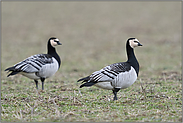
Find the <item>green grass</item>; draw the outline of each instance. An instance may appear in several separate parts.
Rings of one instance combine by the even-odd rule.
[[[2,7],[2,26],[1,81],[1,121],[6,122],[74,122],[78,121],[85,122],[182,122],[182,79],[181,70],[182,66],[181,59],[181,7],[180,2],[30,2],[3,2]],[[113,94],[111,90],[104,90],[94,86],[89,88],[78,88],[82,84],[77,82],[77,80],[90,74],[95,71],[100,69],[105,66],[117,62],[126,61],[125,43],[128,37],[136,37],[144,45],[135,49],[135,53],[140,64],[140,72],[137,80],[131,87],[118,91],[118,101],[112,101]],[[41,82],[39,82],[39,90],[37,90],[34,81],[20,75],[18,75],[7,78],[7,74],[4,69],[32,55],[40,53],[46,53],[46,46],[47,40],[52,36],[58,37],[63,45],[57,47],[57,53],[61,56],[62,62],[61,67],[55,75],[45,81],[45,90],[41,92]]]
[[[182,110],[182,100],[181,91],[182,93],[181,81],[177,80],[169,80],[165,82],[162,78],[158,78],[153,81],[148,83],[142,80],[137,82],[129,88],[122,90],[118,93],[119,101],[112,101],[113,95],[111,91],[106,91],[95,87],[89,88],[78,89],[78,86],[73,86],[69,84],[64,87],[56,81],[51,82],[46,84],[47,89],[44,91],[38,91],[37,92],[33,84],[30,88],[22,87],[20,89],[15,85],[17,89],[13,89],[12,93],[10,88],[14,85],[9,85],[3,84],[2,92],[5,92],[5,90],[10,90],[10,92],[2,95],[1,99],[2,101],[2,117],[3,121],[28,121],[26,122],[35,121],[70,121],[68,122],[77,121],[90,121],[94,122],[111,121],[132,121],[130,122],[139,121],[153,121],[157,122],[162,121],[180,121]]]

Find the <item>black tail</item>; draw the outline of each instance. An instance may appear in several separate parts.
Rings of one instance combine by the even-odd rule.
[[[97,83],[93,81],[87,82],[90,80],[90,76],[87,76],[87,77],[80,79],[76,82],[80,82],[78,81],[86,82],[80,86],[80,88],[85,87],[83,86],[89,87]]]
[[[12,67],[10,67],[4,70],[10,72],[11,70],[11,72],[7,77],[14,75],[20,72],[21,71],[17,71],[14,66]]]
[[[89,87],[97,83],[95,82],[87,82],[83,84],[79,87],[81,88],[85,86],[85,87]]]
[[[7,70],[10,71],[15,71],[15,67],[13,66],[14,67],[10,67],[4,70],[7,71]]]
[[[77,82],[81,81],[85,82],[89,81],[90,77],[91,76],[88,76],[84,78],[78,80]]]

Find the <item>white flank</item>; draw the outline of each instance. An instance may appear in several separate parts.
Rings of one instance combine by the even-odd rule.
[[[57,71],[59,67],[57,66],[59,66],[57,60],[53,57],[52,56],[53,62],[54,63],[43,65],[43,66],[40,70],[38,75],[45,78],[48,78],[54,75]]]
[[[128,87],[132,85],[136,80],[137,79],[137,75],[135,69],[132,67],[131,66],[131,70],[127,72],[123,72],[118,75],[114,80],[112,83],[112,86],[116,88],[120,88],[123,89]]]
[[[95,84],[95,86],[103,89],[112,90],[114,88],[111,84],[111,82],[99,82]]]
[[[122,72],[117,75],[112,81],[113,82],[99,82],[94,85],[97,86],[97,87],[109,90],[114,90],[112,89],[117,88],[124,89],[130,86],[136,81],[137,77],[137,75],[135,70],[132,66],[131,69],[131,70],[126,72]]]

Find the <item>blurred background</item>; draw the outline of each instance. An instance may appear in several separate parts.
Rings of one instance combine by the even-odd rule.
[[[85,121],[94,122],[98,121],[103,122],[110,121],[115,122],[121,122],[125,121],[132,122],[142,122],[146,121],[155,122],[161,121],[182,122],[182,80],[181,71],[182,67],[181,56],[181,2],[174,2],[170,1],[164,2],[114,2],[110,1],[98,2],[84,2],[80,1],[76,2],[72,1],[68,2],[7,2],[3,1],[1,7],[2,12],[1,65],[1,100],[2,108],[1,119],[7,122],[18,121],[22,122],[31,121],[35,122],[54,121],[60,122]],[[113,96],[112,91],[100,89],[95,87],[78,89],[81,84],[76,82],[80,78],[88,75],[97,70],[99,70],[107,65],[118,62],[123,62],[127,60],[126,53],[126,40],[131,37],[136,37],[144,46],[135,48],[135,53],[140,65],[140,72],[137,80],[133,85],[126,89],[122,90],[118,93],[119,101],[115,102],[109,101]],[[30,56],[41,53],[47,53],[47,40],[53,36],[59,38],[62,45],[57,47],[56,49],[62,60],[61,67],[55,75],[45,81],[45,92],[37,93],[34,81],[20,75],[18,75],[7,78],[7,73],[3,70]],[[27,106],[29,103],[32,107]],[[56,104],[53,104],[54,100]]]
[[[181,62],[181,2],[110,2],[90,2],[80,2],[82,1],[74,2],[8,2],[2,1],[2,41],[1,45],[2,49],[1,60],[2,70],[32,55],[47,52],[47,40],[53,36],[59,38],[63,45],[61,47],[57,47],[57,51],[62,60],[62,64],[59,75],[67,72],[78,71],[85,72],[84,75],[100,69],[106,65],[127,60],[126,55],[125,43],[128,38],[133,37],[137,38],[143,45],[143,47],[136,48],[135,51],[136,56],[140,64],[140,76],[152,77],[154,74],[158,74],[164,71],[176,71],[180,72],[182,67]]]

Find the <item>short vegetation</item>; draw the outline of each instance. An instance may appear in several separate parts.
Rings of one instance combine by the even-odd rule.
[[[182,80],[181,71],[182,67],[181,58],[181,6],[179,2],[144,3],[142,7],[140,2],[133,3],[119,2],[94,2],[90,4],[86,2],[54,2],[43,3],[39,2],[26,3],[14,2],[3,2],[2,7],[2,13],[1,72],[1,121],[12,122],[108,122],[182,122]],[[133,85],[128,88],[118,92],[118,100],[113,102],[113,95],[112,91],[98,88],[94,86],[89,88],[78,88],[82,84],[77,82],[77,80],[90,74],[95,71],[100,69],[109,64],[126,61],[125,42],[130,37],[135,37],[144,45],[135,49],[135,53],[140,65],[140,70],[138,79]],[[32,55],[40,53],[46,53],[46,47],[47,39],[51,36],[57,36],[63,45],[56,49],[62,60],[61,69],[53,76],[45,81],[44,91],[41,90],[41,82],[39,82],[39,90],[36,89],[34,81],[20,75],[18,75],[7,78],[7,74],[4,70],[14,64]]]

